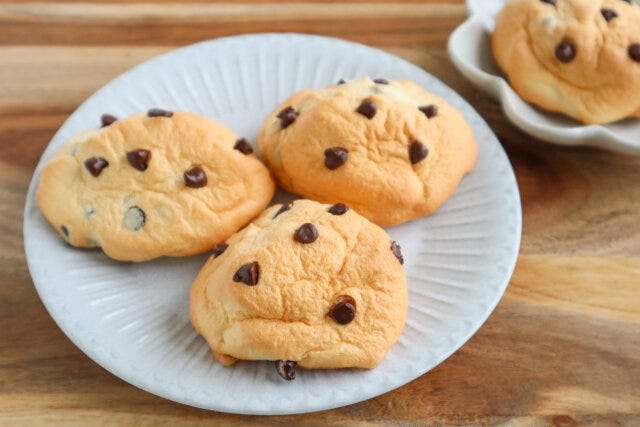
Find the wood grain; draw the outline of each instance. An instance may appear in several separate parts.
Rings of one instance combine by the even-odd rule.
[[[637,305],[625,297],[638,293],[634,286],[640,282],[640,267],[637,261],[623,258],[595,258],[525,255],[520,258],[512,283],[497,310],[481,330],[457,353],[430,373],[395,391],[358,405],[302,416],[270,417],[261,424],[290,424],[303,420],[311,425],[330,424],[385,424],[399,421],[459,423],[515,421],[548,425],[556,416],[569,414],[577,422],[600,425],[600,421],[631,422],[640,411],[640,389],[636,386],[640,373],[640,315]],[[189,421],[195,425],[216,420],[240,424],[257,422],[255,418],[202,411],[166,401],[133,388],[91,362],[61,334],[39,304],[33,288],[25,286],[10,294],[2,292],[3,301],[14,308],[14,316],[20,315],[34,320],[29,322],[0,323],[3,347],[11,343],[11,349],[2,348],[0,375],[5,383],[12,385],[10,393],[4,393],[1,405],[7,423],[64,419],[81,425],[89,417],[105,415],[105,411],[119,414],[111,423],[128,423],[144,420],[150,425]],[[28,271],[21,269],[12,275],[18,281],[28,281]],[[621,289],[621,295],[610,292],[612,288]],[[589,294],[590,300],[575,300]],[[580,282],[574,279],[578,269]],[[72,409],[73,418],[65,414]],[[599,284],[594,294],[594,283]]]
[[[167,47],[79,47],[57,46],[48,47],[36,46],[0,46],[0,61],[3,65],[0,69],[0,112],[47,110],[51,108],[64,109],[68,111],[73,109],[100,87],[126,70],[152,57],[171,49]]]
[[[92,5],[80,2],[6,3],[0,0],[0,216],[0,381],[0,425],[135,425],[146,426],[201,425],[432,425],[489,424],[540,426],[607,425],[640,425],[640,159],[592,149],[572,149],[542,143],[516,130],[505,118],[501,108],[467,83],[451,64],[443,45],[450,31],[465,16],[462,2],[353,2],[347,5],[326,1],[298,3],[291,7],[260,0],[242,3],[180,4],[171,0],[145,1],[130,5],[111,0]],[[514,167],[521,192],[524,225],[521,254],[507,292],[490,319],[466,345],[437,368],[401,388],[365,402],[334,410],[297,416],[251,417],[198,410],[158,398],[125,383],[90,360],[59,330],[40,302],[28,274],[22,240],[22,212],[29,180],[40,155],[59,126],[81,101],[121,72],[176,45],[231,33],[298,29],[359,40],[384,49],[421,66],[463,95],[486,119],[500,139]]]
[[[298,3],[321,4],[328,4],[334,6],[339,6],[346,3],[357,3],[376,4],[380,3],[395,4],[415,4],[426,3],[449,4],[454,4],[458,5],[464,2],[461,0],[440,0],[436,1],[430,0],[400,0],[392,2],[388,0],[352,0],[345,2],[338,0],[305,0]],[[42,4],[50,3],[51,4],[87,4],[86,0],[69,0],[64,2],[57,0],[21,0],[19,3]],[[108,4],[123,4],[134,3],[128,0],[93,0],[91,4],[101,3]],[[146,4],[144,3],[165,4],[177,3],[176,0],[136,0],[135,3]],[[215,3],[229,3],[228,0],[190,0],[184,3],[192,4]],[[242,0],[242,3],[247,3],[251,4],[260,3],[272,3],[274,8],[281,3],[270,0]],[[18,3],[14,0],[0,0],[0,4],[14,4]]]
[[[254,32],[295,32],[320,34],[380,45],[432,46],[444,44],[449,32],[464,20],[466,13],[463,5],[441,4],[346,3],[340,5],[305,3],[252,4],[248,3],[170,4],[137,3],[127,4],[80,4],[72,3],[50,4],[9,3],[0,5],[0,44],[29,44],[102,45],[109,44],[162,45],[180,45],[221,36]]]

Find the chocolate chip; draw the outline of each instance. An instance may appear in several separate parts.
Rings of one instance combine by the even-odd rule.
[[[69,236],[69,233],[68,228],[64,225],[63,224],[60,228],[66,239],[67,238],[68,240]]]
[[[413,141],[409,148],[409,157],[412,164],[416,164],[426,158],[428,154],[428,150],[425,145],[418,141]]]
[[[91,157],[84,162],[86,169],[95,177],[99,176],[103,169],[109,166],[109,162],[105,159],[101,157]]]
[[[573,43],[565,40],[556,46],[555,53],[558,60],[564,63],[571,62],[575,57],[577,52],[576,48]]]
[[[601,9],[601,11],[600,11],[605,20],[608,22],[617,17],[618,15],[615,10],[609,9]]]
[[[153,109],[149,109],[147,113],[148,117],[166,117],[168,118],[173,116],[173,112],[157,108],[151,108]]]
[[[375,103],[369,99],[364,99],[358,107],[356,111],[360,114],[364,116],[369,119],[371,119],[375,116],[377,111],[377,107]]]
[[[401,248],[396,241],[392,241],[391,247],[390,248],[392,252],[398,260],[400,262],[401,266],[404,262],[403,256],[401,252]]]
[[[556,0],[541,0],[541,2],[546,3],[551,5],[556,6]]]
[[[277,118],[279,118],[281,122],[281,126],[283,129],[288,127],[290,125],[295,121],[299,114],[299,113],[295,111],[293,107],[289,106],[282,110],[278,113]]]
[[[136,206],[131,206],[126,212],[124,216],[124,223],[126,228],[133,231],[137,231],[141,229],[145,225],[146,221],[146,216],[143,210]]]
[[[640,44],[636,43],[629,46],[628,53],[631,59],[637,62],[640,62]]]
[[[253,153],[253,149],[249,142],[244,138],[241,138],[237,140],[235,146],[234,144],[234,149],[235,149],[246,155]]]
[[[332,306],[330,310],[329,315],[336,323],[344,325],[349,323],[355,318],[356,312],[356,304],[354,299],[350,296],[346,295],[342,295],[337,297]]]
[[[198,166],[194,166],[184,172],[184,180],[187,187],[196,188],[203,187],[207,185],[207,176],[205,172]]]
[[[254,286],[258,283],[259,277],[259,266],[258,262],[254,262],[249,263],[245,264],[239,268],[233,277],[233,281],[245,283],[245,284],[250,286]]]
[[[349,209],[345,204],[341,203],[337,203],[330,207],[328,211],[330,213],[333,215],[337,215],[339,216],[345,214]]]
[[[276,369],[279,375],[284,379],[288,381],[294,380],[296,375],[295,373],[295,369],[298,363],[294,361],[287,361],[279,360],[275,362]]]
[[[131,166],[138,170],[143,171],[147,169],[149,161],[151,157],[151,151],[144,149],[137,149],[130,151],[126,153],[127,159]]]
[[[216,258],[225,252],[229,245],[225,243],[220,243],[216,245],[212,248],[212,250],[214,258]]]
[[[103,114],[101,117],[101,127],[105,127],[109,126],[119,119],[116,119],[118,118],[114,116],[109,114]]]
[[[347,82],[343,79],[340,79],[337,83],[337,85],[342,85],[346,83]]]
[[[292,203],[287,203],[289,204],[283,204],[273,217],[272,219],[275,219],[278,215],[291,209],[292,205]]]
[[[389,81],[385,79],[381,78],[373,79],[374,83],[385,85],[388,85],[389,83]]]
[[[339,167],[344,164],[347,160],[348,156],[348,150],[344,148],[340,147],[327,148],[324,152],[325,158],[325,164],[328,169],[333,170]]]
[[[419,107],[418,108],[428,119],[435,117],[438,113],[438,108],[436,105],[432,104],[431,105],[427,105]]]
[[[316,227],[311,223],[306,223],[301,226],[295,231],[294,236],[295,240],[301,243],[306,244],[313,243],[318,237],[318,231]]]

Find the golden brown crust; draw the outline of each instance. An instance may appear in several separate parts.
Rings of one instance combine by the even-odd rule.
[[[428,93],[420,86],[408,80],[391,81],[387,84],[377,84],[367,77],[358,80],[320,90],[304,90],[293,95],[268,116],[259,132],[258,143],[265,160],[281,185],[289,191],[326,203],[344,202],[372,221],[381,226],[394,225],[432,213],[451,195],[464,175],[473,168],[477,155],[477,149],[472,132],[460,113],[440,98]],[[332,170],[325,165],[324,150],[337,146],[348,149],[348,158],[344,164]],[[409,148],[412,141],[419,141],[427,147],[429,153],[425,159],[415,164],[410,161]],[[284,128],[277,114],[287,106],[292,106],[299,115],[292,124]],[[370,119],[356,111],[364,99],[374,102],[377,108],[375,115]],[[437,105],[438,115],[430,119],[417,108],[429,105]]]
[[[79,134],[58,150],[42,171],[36,196],[42,212],[61,236],[74,246],[83,247],[100,246],[108,256],[118,260],[143,261],[164,255],[181,256],[203,252],[227,238],[259,213],[269,202],[275,190],[275,184],[268,171],[254,154],[246,155],[233,148],[238,136],[221,124],[189,113],[175,112],[171,118],[146,116],[144,112],[116,122],[108,127]],[[199,165],[207,174],[208,184],[200,189],[185,186],[184,172],[194,165]],[[152,153],[147,169],[143,171],[134,168],[127,159],[127,151],[146,149]],[[103,157],[110,164],[94,177],[83,163],[91,157]],[[137,230],[131,229],[131,221],[140,223],[143,214],[145,223]],[[129,209],[139,208],[144,214]]]
[[[296,200],[290,210],[273,217],[281,206],[271,207],[252,223],[229,239],[227,250],[216,258],[212,257],[201,270],[191,289],[191,320],[196,330],[206,338],[218,360],[224,364],[232,364],[236,359],[259,360],[290,360],[305,368],[336,368],[349,367],[372,368],[380,362],[401,333],[407,313],[407,289],[403,268],[391,249],[391,240],[383,230],[351,210],[339,216],[327,212],[330,206],[307,200]],[[356,313],[351,323],[339,324],[329,316],[332,303],[343,294],[355,299]],[[253,262],[259,263],[259,279],[254,287],[232,279],[241,266]],[[295,240],[294,233],[303,223],[313,223],[319,235],[312,243],[304,244]]]
[[[593,123],[608,123],[637,114],[640,107],[640,63],[630,59],[629,46],[640,42],[640,6],[619,0],[558,0],[555,6],[539,0],[510,0],[498,17],[492,39],[493,54],[499,66],[508,77],[513,88],[525,100],[550,111],[560,112],[588,124]],[[556,47],[563,42],[571,43],[576,49],[576,57],[565,63],[556,58]],[[603,10],[614,11],[616,16],[607,20],[603,15]]]

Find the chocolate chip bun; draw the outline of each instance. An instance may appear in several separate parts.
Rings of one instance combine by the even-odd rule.
[[[191,287],[191,320],[195,328],[208,342],[216,359],[226,365],[234,363],[237,359],[277,361],[278,372],[286,379],[292,379],[296,365],[306,368],[340,368],[347,367],[374,368],[383,358],[402,332],[407,312],[407,290],[400,248],[383,230],[343,204],[327,205],[300,199],[289,205],[277,205],[268,209],[256,220],[222,244],[218,245]]]
[[[293,95],[268,116],[260,129],[258,143],[265,160],[282,187],[305,197],[327,203],[345,203],[373,222],[381,226],[394,225],[432,213],[452,194],[463,176],[473,168],[477,155],[476,144],[471,130],[460,113],[440,98],[429,93],[413,81],[362,78],[351,82],[341,82],[320,90],[304,90]]]
[[[101,247],[110,258],[126,261],[143,261],[162,256],[185,256],[207,251],[218,242],[225,240],[264,209],[275,191],[275,184],[269,172],[252,151],[250,144],[219,123],[193,114],[153,109],[122,120],[108,115],[103,116],[103,127],[76,135],[57,151],[42,171],[36,195],[41,211],[58,233],[71,245],[81,247]]]
[[[606,123],[632,116],[640,116],[640,6],[631,1],[617,0],[509,0],[498,17],[492,39],[493,53],[498,64],[508,78],[515,91],[525,100],[550,111],[563,113],[586,124]]]

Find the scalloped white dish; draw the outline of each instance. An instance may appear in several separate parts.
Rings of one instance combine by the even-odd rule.
[[[112,373],[134,385],[162,397],[193,406],[220,411],[250,414],[282,414],[315,411],[356,403],[397,388],[432,369],[464,344],[486,320],[503,294],[513,270],[519,249],[521,229],[521,207],[514,173],[499,142],[482,118],[455,92],[418,67],[376,49],[336,39],[296,34],[264,34],[224,38],[204,42],[169,52],[128,71],[96,92],[71,115],[48,145],[33,176],[25,206],[24,241],[30,271],[41,300],[62,330],[83,352]],[[101,251],[72,249],[62,241],[42,216],[33,197],[41,170],[56,148],[75,132],[98,125],[100,114],[107,112],[121,117],[152,107],[190,111],[219,120],[254,142],[261,122],[268,113],[293,92],[306,87],[322,87],[343,78],[350,79],[365,75],[413,79],[461,110],[474,132],[479,145],[479,161],[451,198],[436,214],[387,230],[403,247],[410,300],[407,322],[402,336],[381,364],[373,370],[298,371],[295,382],[281,381],[272,362],[240,362],[228,368],[215,362],[205,341],[196,334],[189,321],[189,287],[208,254],[186,258],[165,258],[143,263],[121,263],[108,259]]]
[[[563,115],[546,112],[527,103],[513,90],[495,63],[491,49],[491,36],[495,23],[495,19],[507,0],[466,0],[470,17],[453,32],[448,41],[448,51],[453,62],[463,75],[482,91],[500,102],[507,117],[516,126],[532,136],[551,143],[570,146],[592,146],[625,154],[640,155],[640,119],[629,119],[605,125],[584,125]]]

